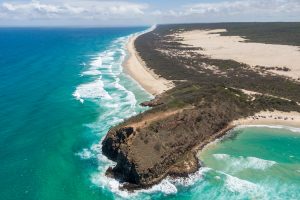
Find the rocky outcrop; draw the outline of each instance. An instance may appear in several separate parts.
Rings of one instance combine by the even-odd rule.
[[[164,104],[153,108],[146,112],[138,115],[111,129],[103,140],[102,152],[110,159],[116,162],[116,166],[107,170],[107,175],[115,178],[124,183],[127,189],[134,189],[147,187],[157,183],[167,176],[185,176],[196,171],[200,166],[195,153],[207,144],[222,136],[231,128],[230,123],[235,120],[244,117],[250,116],[262,110],[267,106],[270,108],[280,109],[283,105],[300,109],[298,105],[286,100],[278,99],[267,99],[262,95],[258,95],[254,99],[238,90],[225,87],[198,87],[192,86],[175,90],[165,94],[161,100]]]
[[[197,106],[164,118],[159,118],[147,125],[147,114],[142,118],[137,118],[137,121],[143,121],[138,123],[134,123],[130,120],[110,130],[103,142],[103,154],[117,163],[116,167],[108,169],[107,174],[121,181],[127,183],[128,188],[134,188],[147,187],[159,182],[168,175],[175,176],[186,176],[191,173],[196,172],[200,166],[196,154],[198,147],[202,147],[216,138],[222,136],[220,133],[236,115],[238,107],[226,102],[210,102],[212,103]],[[132,124],[142,124],[142,127],[133,127],[129,125]],[[157,115],[162,116],[158,110]]]
[[[141,103],[140,105],[146,107],[154,107],[164,104],[161,99],[160,96],[157,96],[155,99]]]
[[[133,132],[134,131],[132,127],[127,127],[129,128],[122,128],[117,130],[113,130],[113,129],[108,133],[105,139],[105,142],[102,143],[103,145],[102,151],[108,158],[115,161],[117,158],[119,154],[119,150],[121,145]]]
[[[191,152],[186,154],[180,162],[180,160],[178,161],[171,167],[170,168],[168,172],[168,175],[175,177],[187,177],[189,174],[194,173],[201,167],[200,162],[197,157],[195,150],[193,153],[193,151]]]

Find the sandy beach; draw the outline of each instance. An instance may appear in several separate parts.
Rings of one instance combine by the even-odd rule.
[[[252,116],[234,121],[232,123],[233,126],[254,125],[261,125],[280,126],[300,127],[300,113],[296,112],[291,112],[271,111],[262,111]]]
[[[129,54],[126,60],[124,61],[123,65],[126,73],[127,73],[135,80],[148,92],[155,96],[160,94],[174,87],[174,85],[172,82],[160,77],[147,67],[145,63],[140,57],[137,52],[134,45],[135,39],[139,36],[137,35],[130,37],[127,47],[128,54]]]
[[[212,30],[199,30],[184,32],[175,35],[184,39],[180,42],[184,44],[203,48],[203,50],[196,51],[199,53],[215,59],[231,59],[240,62],[245,63],[251,66],[280,67],[286,67],[290,69],[290,71],[276,70],[267,70],[273,73],[290,77],[296,80],[300,78],[300,54],[299,47],[286,45],[268,44],[250,42],[246,42],[245,43],[246,39],[239,36],[221,36],[220,33],[227,31],[224,29],[216,29]]]

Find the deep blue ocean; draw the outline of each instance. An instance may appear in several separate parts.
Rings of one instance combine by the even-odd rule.
[[[134,193],[119,190],[119,182],[105,177],[104,173],[108,166],[113,164],[102,155],[100,142],[110,127],[129,117],[142,112],[146,109],[139,106],[140,102],[154,98],[145,91],[123,71],[122,63],[127,54],[125,45],[131,35],[144,31],[147,27],[138,28],[0,28],[0,196],[0,200],[78,200],[135,199],[300,199],[300,129],[263,127],[237,129],[238,136],[226,140],[203,151],[199,156],[205,166],[196,173],[185,179],[166,179],[154,187]]]

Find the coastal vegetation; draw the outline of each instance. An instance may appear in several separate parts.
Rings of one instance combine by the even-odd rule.
[[[191,30],[208,29],[227,29],[226,35],[239,35],[244,37],[249,41],[257,42],[296,45],[300,46],[300,40],[293,35],[300,35],[300,23],[228,23],[226,24],[204,24],[160,25],[153,31],[139,36],[135,42],[135,46],[140,56],[155,73],[164,78],[171,81],[175,84],[174,88],[158,96],[153,100],[143,104],[153,108],[130,119],[111,129],[104,140],[102,149],[104,154],[110,159],[117,162],[116,166],[107,170],[107,175],[112,176],[125,183],[125,188],[134,189],[149,186],[159,182],[168,175],[177,176],[183,176],[196,171],[199,167],[199,162],[195,155],[205,145],[224,135],[227,130],[233,128],[232,121],[252,116],[261,111],[271,111],[275,110],[286,112],[295,111],[300,112],[300,85],[299,81],[272,73],[268,70],[289,70],[285,67],[269,68],[265,66],[258,66],[254,68],[246,64],[231,60],[213,59],[195,52],[198,48],[180,44],[181,38],[174,36],[178,33]]]

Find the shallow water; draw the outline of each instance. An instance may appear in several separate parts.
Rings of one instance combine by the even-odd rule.
[[[208,176],[210,180],[216,182],[219,188],[219,194],[215,196],[221,199],[228,197],[232,197],[240,199],[300,199],[300,129],[284,127],[261,127],[246,127],[237,129],[233,131],[231,136],[225,140],[217,144],[209,146],[201,153],[200,157],[204,164],[211,169],[205,176]]]

